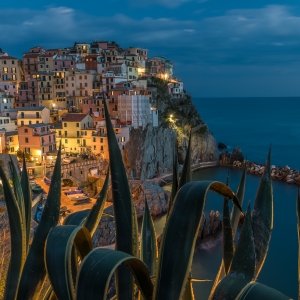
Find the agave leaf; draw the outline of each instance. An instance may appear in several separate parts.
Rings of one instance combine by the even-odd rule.
[[[178,143],[176,138],[175,149],[173,155],[173,172],[172,183],[172,187],[171,194],[168,207],[167,216],[167,218],[169,214],[173,204],[178,188],[179,183],[178,182]]]
[[[245,165],[242,175],[238,189],[236,194],[240,204],[241,207],[243,204],[245,190],[246,178],[246,167]],[[240,211],[238,210],[236,206],[233,206],[231,216],[231,225],[233,233],[233,241],[235,236],[237,229],[238,223],[240,215]],[[213,285],[209,299],[211,299],[212,295],[213,292],[220,281],[226,274],[225,275],[224,263],[223,258],[218,272]],[[223,241],[225,239],[223,234]]]
[[[72,273],[72,250],[75,245],[76,250],[82,260],[92,249],[92,243],[89,231],[84,227],[72,225],[65,225],[63,226],[55,226],[50,232],[48,236],[45,248],[45,262],[47,271],[51,284],[56,295],[60,299],[75,299],[75,291]]]
[[[152,299],[153,286],[149,274],[149,272],[145,264],[140,260],[124,252],[109,250],[111,249],[96,248],[87,255],[83,261],[78,272],[76,283],[76,300],[83,300],[106,299],[109,281],[112,275],[115,271],[121,265],[129,269],[135,278],[135,281],[141,292],[144,298],[148,300]]]
[[[187,151],[184,163],[182,170],[180,179],[179,183],[178,188],[179,189],[185,184],[192,181],[191,162],[191,152],[192,130],[190,130],[189,137],[189,139]]]
[[[227,274],[232,261],[234,250],[233,231],[232,229],[230,219],[229,204],[229,200],[225,198],[223,204],[223,218],[222,222],[223,242],[223,262],[224,266],[225,274]]]
[[[123,163],[121,154],[111,122],[106,103],[104,100],[104,105],[106,120],[107,135],[109,151],[111,176],[113,202],[115,219],[116,235],[116,250],[122,251],[136,257],[138,253],[138,244],[137,221],[136,214],[132,199],[125,168]],[[133,292],[133,282],[131,274],[126,267],[122,265],[118,269],[116,275],[116,280],[117,298],[120,300],[127,299],[125,300],[131,299]]]
[[[300,191],[298,188],[298,195],[296,205],[297,224],[298,236],[298,299],[300,299]]]
[[[243,204],[245,191],[246,179],[246,170],[247,168],[245,164],[243,171],[239,186],[236,194],[239,201],[241,207]],[[240,216],[240,213],[236,207],[237,206],[233,206],[231,216],[231,221],[233,233],[233,236],[235,236],[237,229]]]
[[[49,191],[45,206],[41,218],[41,220],[37,229],[25,263],[19,287],[17,300],[30,299],[34,299],[38,298],[44,280],[46,275],[46,272],[44,260],[44,249],[47,236],[51,229],[56,226],[59,220],[61,189],[61,145],[60,145],[54,169]]]
[[[253,279],[255,271],[255,250],[254,241],[251,223],[251,217],[250,204],[249,204],[246,216],[234,255],[228,274],[222,279],[214,291],[211,299],[217,300],[222,299],[235,299],[242,289]]]
[[[107,197],[108,186],[109,178],[109,170],[108,170],[105,181],[99,196],[95,204],[91,210],[84,224],[84,225],[89,231],[91,235],[92,236],[93,236],[95,232],[101,218],[102,217],[105,204]]]
[[[219,182],[203,181],[191,182],[184,185],[178,192],[175,199],[173,208],[166,224],[165,229],[160,248],[156,280],[155,284],[154,299],[158,300],[162,299],[166,300],[171,299],[180,299],[187,281],[188,275],[191,267],[193,254],[197,235],[201,222],[207,192],[209,189],[233,200],[234,204],[239,206],[238,200],[233,192],[224,184]]]
[[[26,257],[26,245],[25,226],[24,219],[21,213],[19,205],[15,196],[11,188],[7,178],[1,166],[0,167],[0,177],[2,181],[3,188],[9,220],[10,231],[11,241],[11,257],[7,275],[5,288],[4,299],[10,300],[15,298],[22,270]]]
[[[151,216],[150,212],[146,198],[145,199],[145,207],[142,226],[141,233],[141,260],[145,263],[149,270],[151,275],[155,275],[155,268],[157,256],[157,244],[154,225]]]
[[[73,213],[68,215],[64,220],[63,224],[66,225],[83,225],[85,221],[91,210],[92,209],[86,209],[81,211],[75,212]]]
[[[28,175],[26,166],[25,155],[23,151],[23,166],[21,176],[21,186],[23,194],[24,204],[25,213],[26,229],[26,242],[27,252],[28,250],[29,240],[31,225],[32,199],[31,190],[30,188]]]
[[[262,176],[255,200],[254,207],[252,214],[252,223],[254,238],[256,257],[256,268],[255,279],[257,278],[260,272],[265,260],[267,254],[273,226],[273,195],[271,175],[270,157],[271,153],[271,147],[266,161],[264,172]]]
[[[14,192],[22,217],[26,216],[25,215],[25,212],[23,194],[22,189],[18,173],[12,160],[11,155],[10,157],[10,161],[9,163],[12,175],[13,185]]]
[[[251,282],[246,285],[246,286],[237,297],[236,299],[239,300],[250,300],[255,299],[274,300],[289,300],[293,299],[287,296],[274,289],[264,285],[257,282]]]

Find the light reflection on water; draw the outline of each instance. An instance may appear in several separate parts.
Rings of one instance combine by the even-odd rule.
[[[287,295],[296,299],[298,286],[297,279],[298,240],[296,226],[297,222],[295,209],[296,205],[296,194],[297,190],[296,186],[290,185],[277,181],[273,181],[274,207],[274,228],[272,234],[268,255],[258,281],[269,286],[277,289]],[[222,242],[221,238],[215,238],[196,249],[194,254],[192,275],[197,278],[204,279],[214,279],[219,268],[222,255]],[[198,170],[193,175],[193,180],[215,180],[225,182],[227,177],[228,169],[230,173],[230,186],[233,191],[236,191],[240,180],[241,174],[240,170],[218,167]],[[243,210],[245,210],[250,200],[252,209],[260,178],[257,176],[247,174],[247,179]],[[209,191],[205,208],[206,214],[213,210],[219,210],[222,215],[223,198]],[[209,283],[193,283],[195,294],[197,300],[207,299],[213,282]],[[165,222],[165,216],[154,221],[157,235],[162,233]]]

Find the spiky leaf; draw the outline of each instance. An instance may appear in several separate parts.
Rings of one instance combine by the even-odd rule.
[[[187,281],[192,262],[193,252],[195,246],[197,234],[201,223],[206,196],[208,190],[214,191],[233,200],[234,204],[239,206],[238,200],[233,192],[225,185],[219,182],[203,181],[191,182],[184,185],[177,193],[173,208],[166,224],[164,233],[160,248],[158,266],[156,279],[154,296],[156,300],[180,299]]]
[[[109,170],[108,170],[105,181],[99,196],[96,202],[92,208],[84,224],[84,225],[89,231],[91,235],[92,236],[93,236],[95,232],[101,218],[102,217],[105,204],[107,197],[108,186],[109,178]]]
[[[17,300],[30,299],[36,299],[41,291],[41,287],[45,278],[46,272],[44,260],[44,251],[46,239],[51,229],[56,226],[59,220],[60,208],[61,186],[61,145],[60,145],[53,173],[48,195],[39,225],[36,230],[34,238],[28,254],[26,262],[23,270],[18,293]]]
[[[8,271],[6,281],[4,299],[10,300],[15,298],[23,266],[25,261],[26,255],[26,237],[25,232],[26,224],[24,223],[24,219],[21,213],[19,204],[11,188],[7,178],[1,166],[0,167],[0,177],[2,181],[3,188],[6,205],[9,219],[9,223],[11,240],[11,257]]]
[[[191,162],[191,154],[192,148],[191,150],[192,134],[192,130],[191,128],[189,135],[189,139],[188,146],[184,163],[181,174],[179,183],[178,188],[179,189],[185,184],[192,181]]]
[[[145,263],[149,270],[151,275],[155,275],[155,268],[157,256],[157,245],[154,225],[151,216],[150,212],[146,198],[145,199],[145,207],[142,226],[141,235],[141,254],[140,256],[142,261]]]
[[[245,192],[246,180],[246,170],[247,168],[245,164],[243,171],[241,179],[236,193],[238,199],[241,207],[243,206],[244,196]],[[233,237],[235,236],[237,229],[240,216],[240,213],[236,206],[233,206],[231,216],[231,224],[233,232]]]
[[[137,221],[135,209],[133,203],[126,173],[121,154],[111,122],[106,103],[104,100],[104,105],[106,120],[107,135],[109,151],[111,176],[113,201],[116,232],[116,249],[137,257],[138,249],[138,244]],[[117,296],[119,300],[127,300],[131,298],[133,293],[133,282],[131,274],[125,266],[120,266],[117,271],[116,276],[116,280]]]
[[[213,292],[212,299],[217,300],[226,299],[228,300],[235,299],[243,288],[253,279],[255,270],[255,251],[253,235],[251,223],[251,217],[250,204],[249,204],[247,212],[243,226],[232,262],[230,267],[229,272],[220,282],[216,288]]]
[[[76,253],[80,256],[81,260],[92,250],[92,243],[89,231],[84,227],[72,225],[56,226],[51,230],[48,236],[45,248],[45,262],[47,271],[51,284],[58,299],[75,299],[75,291],[73,279],[73,268],[72,259],[74,259],[72,251],[74,245],[76,249]]]
[[[264,172],[262,176],[255,200],[254,207],[252,214],[252,223],[254,238],[256,257],[256,265],[255,280],[260,272],[265,260],[267,254],[273,226],[273,196],[271,174],[270,158],[271,152],[271,147],[266,161]]]
[[[91,210],[92,209],[86,209],[81,211],[80,211],[69,214],[64,220],[63,224],[66,225],[82,225],[84,224],[86,220],[88,215],[90,214]]]
[[[274,289],[259,283],[255,282],[252,282],[248,284],[247,285],[236,298],[238,300],[250,300],[254,299],[273,300],[291,300],[291,298],[285,295]]]
[[[233,229],[232,231],[232,229],[230,219],[229,204],[229,200],[225,198],[223,204],[223,218],[222,222],[223,242],[223,259],[225,274],[227,274],[230,267],[234,252]]]
[[[168,207],[167,216],[168,216],[172,207],[178,188],[179,183],[178,182],[178,143],[176,138],[175,148],[173,154],[173,172],[172,183],[172,187],[171,194]]]
[[[76,287],[76,292],[77,300],[83,300],[106,299],[109,281],[112,275],[118,267],[123,266],[129,270],[134,275],[136,284],[137,284],[144,298],[148,300],[152,299],[153,286],[149,274],[149,272],[145,264],[140,260],[126,253],[107,249],[96,248],[86,256],[82,263],[78,272]]]
[[[23,166],[21,176],[21,186],[23,194],[24,204],[25,213],[26,229],[26,238],[27,252],[28,250],[29,238],[31,226],[32,199],[31,190],[30,188],[28,175],[27,171],[25,158],[25,154],[23,152]]]

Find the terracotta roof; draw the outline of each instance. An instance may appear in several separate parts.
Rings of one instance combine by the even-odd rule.
[[[68,114],[63,118],[63,122],[81,122],[87,115],[88,114],[74,113],[70,113]]]
[[[14,59],[19,60],[17,58],[10,56],[0,56],[0,59]]]
[[[22,56],[25,58],[36,58],[41,54],[37,53],[26,53]]]

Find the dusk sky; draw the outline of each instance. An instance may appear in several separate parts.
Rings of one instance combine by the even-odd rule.
[[[174,61],[174,75],[184,81],[186,90],[194,97],[281,96],[300,96],[300,5],[299,0],[280,1],[260,0],[247,1],[195,0],[137,0],[79,1],[40,1],[35,0],[27,1],[2,1],[0,12],[0,47],[11,55],[22,59],[22,53],[37,45],[48,48],[73,46],[74,41],[92,42],[94,39],[115,41],[124,48],[131,46],[143,47],[149,50],[149,56],[160,55]]]

